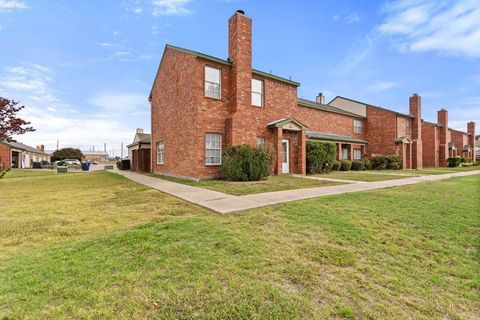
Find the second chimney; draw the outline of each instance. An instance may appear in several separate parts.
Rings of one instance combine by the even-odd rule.
[[[320,104],[325,104],[325,95],[324,97],[323,93],[319,93],[317,97],[316,98],[316,102]]]
[[[137,128],[136,131],[137,134],[143,134],[144,133],[144,129],[142,128]]]

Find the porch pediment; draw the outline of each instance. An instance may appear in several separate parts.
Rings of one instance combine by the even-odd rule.
[[[269,128],[281,128],[285,130],[298,131],[303,131],[307,129],[308,127],[303,124],[299,121],[292,117],[288,118],[284,118],[271,122],[266,126]]]
[[[405,143],[410,144],[414,142],[408,137],[400,137],[396,139],[396,143],[400,144],[401,143]]]

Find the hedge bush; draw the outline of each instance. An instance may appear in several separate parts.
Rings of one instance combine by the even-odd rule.
[[[257,181],[266,178],[268,175],[268,167],[270,164],[272,159],[271,152],[265,147],[252,147],[248,145],[236,145],[234,146],[228,146],[223,153],[222,162],[222,173],[227,180],[236,181]]]
[[[447,166],[450,167],[457,167],[459,166],[461,162],[461,158],[459,157],[452,157],[447,159]]]
[[[332,166],[333,171],[339,171],[341,166],[341,162],[336,160],[333,163],[333,168]]]
[[[349,171],[351,169],[352,163],[351,161],[347,160],[341,160],[341,164],[340,169],[342,171]]]
[[[388,156],[379,156],[373,157],[370,163],[370,165],[371,169],[376,170],[387,170],[385,169],[393,170],[397,170],[402,168],[402,157],[397,155],[392,155]]]
[[[403,165],[402,161],[402,157],[397,155],[392,155],[387,157],[388,160],[387,165],[387,169],[392,170],[397,170],[402,169],[402,165]]]
[[[353,161],[351,165],[351,170],[357,171],[361,171],[366,169],[365,164],[363,161]]]
[[[307,165],[307,173],[312,174],[322,173],[326,173],[332,171],[334,162],[336,157],[336,146],[334,143],[313,141],[307,141],[306,147]]]

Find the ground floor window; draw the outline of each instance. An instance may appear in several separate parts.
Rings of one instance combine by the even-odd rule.
[[[157,164],[164,164],[164,143],[163,141],[161,142],[157,142]]]
[[[220,165],[221,163],[221,134],[215,133],[207,133],[205,136],[205,164],[208,165]]]
[[[343,148],[342,151],[342,160],[348,160],[349,158],[348,154],[348,150],[347,148]]]
[[[256,143],[257,147],[259,146],[263,146],[265,142],[265,141],[264,137],[257,137]]]
[[[354,160],[361,160],[361,150],[359,149],[354,149],[353,161]]]

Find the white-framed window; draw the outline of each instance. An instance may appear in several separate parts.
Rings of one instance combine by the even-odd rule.
[[[408,135],[411,134],[411,119],[407,119],[406,122],[406,132]]]
[[[256,142],[257,147],[262,146],[265,144],[265,141],[264,137],[257,137]]]
[[[263,107],[264,83],[263,81],[255,79],[252,79],[252,105],[255,106],[259,107]]]
[[[157,146],[156,144],[157,150],[157,164],[164,164],[164,156],[165,158],[164,152],[165,154],[164,147],[164,143],[162,140],[161,142],[157,142]]]
[[[215,133],[207,133],[205,136],[205,164],[208,165],[220,165],[221,163],[221,134]]]
[[[362,154],[361,155],[361,150],[359,149],[354,149],[353,154],[353,160],[357,161],[360,160],[361,160]]]
[[[221,99],[221,73],[220,69],[214,68],[207,66],[205,66],[205,96],[217,99]]]
[[[363,121],[359,120],[354,120],[354,133],[359,134],[361,134],[363,131]]]
[[[342,160],[348,160],[349,158],[348,151],[350,151],[346,148],[343,148],[342,151]]]

